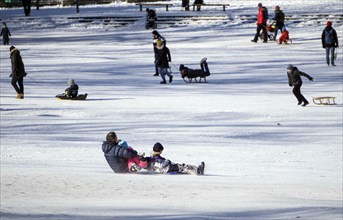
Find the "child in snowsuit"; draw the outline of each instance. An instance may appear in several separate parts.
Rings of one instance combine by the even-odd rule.
[[[210,75],[210,73],[207,62],[207,58],[203,58],[200,62],[200,65],[201,69],[191,69],[187,67],[185,67],[182,63],[179,68],[179,69],[181,76],[184,79],[186,77],[191,80],[191,79],[195,78],[200,77],[200,81],[202,77],[203,78],[204,78],[206,82],[206,77]]]
[[[182,174],[203,175],[204,175],[204,171],[205,165],[203,161],[200,166],[188,165],[184,164],[174,163],[167,159],[161,156],[161,154],[164,148],[161,144],[157,142],[153,147],[153,152],[151,153],[151,157],[147,157],[148,166],[146,168],[147,170],[157,172],[163,174],[171,173]]]
[[[3,36],[3,45],[9,45],[9,36],[11,36],[11,34],[5,22],[3,22],[4,27],[3,27],[1,31],[0,36]]]
[[[127,160],[127,164],[128,166],[129,172],[136,172],[140,170],[142,169],[140,168],[146,168],[148,165],[147,159],[144,157],[144,153],[142,154],[137,154],[137,156],[130,158]],[[134,149],[130,146],[128,146],[127,142],[122,140],[118,140],[118,146],[122,147],[123,148],[130,150],[128,151],[133,151]]]
[[[289,32],[284,28],[282,32],[282,34],[280,38],[279,39],[279,44],[286,43],[284,44],[288,44],[289,36]]]
[[[301,93],[300,89],[302,85],[302,81],[301,76],[305,76],[307,78],[311,81],[313,81],[313,78],[307,74],[298,70],[299,69],[291,64],[289,64],[287,68],[288,82],[290,87],[294,86],[293,87],[293,93],[297,99],[298,101],[298,105],[302,105],[304,107],[310,103],[306,100],[306,99]]]
[[[66,90],[65,88],[65,93],[66,97],[77,97],[78,93],[79,86],[78,88],[78,86],[73,79],[69,79],[68,84],[69,86]]]

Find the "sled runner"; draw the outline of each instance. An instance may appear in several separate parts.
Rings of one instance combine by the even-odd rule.
[[[64,94],[62,94],[56,95],[56,98],[63,100],[86,100],[88,94],[86,92],[85,94],[81,94],[76,97],[68,97]]]
[[[319,105],[334,105],[336,104],[335,102],[335,98],[337,97],[333,97],[327,96],[325,97],[314,97],[313,99],[313,103]]]
[[[193,78],[186,76],[182,79],[187,83],[192,83],[192,82],[194,78],[195,83],[203,83],[207,83],[206,77],[205,76],[203,77],[198,76],[200,77],[191,77]],[[196,79],[199,78],[199,80]],[[203,78],[203,82],[202,81]]]

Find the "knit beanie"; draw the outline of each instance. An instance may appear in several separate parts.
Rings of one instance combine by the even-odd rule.
[[[333,26],[332,25],[332,22],[331,21],[327,21],[327,24],[325,24],[329,27]]]
[[[158,142],[154,144],[153,149],[154,152],[162,152],[164,148],[162,145],[163,144],[161,144]]]
[[[72,79],[69,79],[68,81],[68,85],[74,85],[75,83],[76,82]]]

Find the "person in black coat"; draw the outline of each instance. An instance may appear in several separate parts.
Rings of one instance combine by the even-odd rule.
[[[289,64],[287,68],[288,82],[290,87],[294,86],[293,87],[293,93],[297,99],[298,101],[298,105],[307,106],[309,103],[306,99],[301,93],[301,91],[300,89],[302,85],[302,81],[301,76],[305,76],[307,78],[311,81],[313,81],[313,78],[307,74],[298,70],[299,69],[291,64]]]
[[[24,99],[24,90],[23,79],[26,75],[24,64],[19,50],[13,46],[11,46],[10,49],[10,55],[12,70],[10,77],[12,77],[11,83],[15,90],[16,90],[17,94],[16,98],[19,99]]]
[[[156,41],[157,45],[156,44],[157,52],[157,56],[155,62],[159,69],[159,73],[161,76],[162,80],[160,83],[162,84],[166,84],[165,74],[169,76],[169,83],[173,82],[172,81],[173,77],[169,71],[169,62],[171,62],[171,57],[169,49],[166,47],[162,40],[161,41],[160,39]]]
[[[24,9],[25,16],[30,16],[31,2],[31,0],[22,0],[23,5]]]
[[[131,148],[119,145],[120,139],[119,141],[115,132],[109,132],[106,137],[106,141],[103,142],[102,146],[102,150],[104,153],[105,158],[107,162],[111,168],[115,173],[128,173],[129,171],[128,164],[127,160],[130,158],[134,158],[138,155],[136,151]]]
[[[332,22],[330,21],[328,21],[326,26],[322,33],[321,39],[322,41],[322,47],[326,49],[326,59],[327,65],[330,65],[330,50],[331,52],[331,65],[334,66],[335,66],[334,60],[335,60],[334,56],[335,50],[338,46],[338,41],[337,34],[335,30],[332,26]]]
[[[3,27],[1,31],[0,36],[3,36],[3,45],[9,45],[9,36],[11,36],[11,34],[8,27],[7,26],[5,22],[3,22],[4,27]]]
[[[275,6],[275,14],[273,19],[271,20],[275,20],[275,28],[274,32],[275,38],[276,40],[278,31],[279,30],[282,32],[285,27],[284,23],[285,17],[283,16],[285,16],[282,10],[281,11],[279,6]]]
[[[79,86],[77,85],[73,79],[69,79],[68,82],[69,87],[66,90],[65,88],[65,93],[66,97],[77,97],[78,95]]]
[[[158,53],[157,44],[157,40],[161,40],[164,44],[165,46],[166,44],[166,39],[162,36],[160,34],[157,30],[153,30],[155,31],[152,31],[153,41],[154,56],[155,60],[156,60]],[[158,66],[155,61],[155,74],[152,76],[159,76],[159,73]]]

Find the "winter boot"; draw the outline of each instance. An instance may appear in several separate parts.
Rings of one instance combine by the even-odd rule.
[[[202,164],[198,166],[197,170],[197,174],[200,175],[204,175],[205,163],[203,162],[200,163]]]
[[[304,102],[302,106],[304,107],[310,103],[308,102]]]
[[[169,79],[169,83],[171,83],[173,79],[173,76],[170,76]]]
[[[159,76],[159,73],[156,73],[152,76]]]
[[[16,97],[16,99],[24,99],[24,94],[20,93],[18,93]]]
[[[205,57],[201,59],[200,64],[204,63],[205,61],[206,63],[207,58]]]
[[[159,83],[161,84],[166,84],[166,81],[164,80]]]

